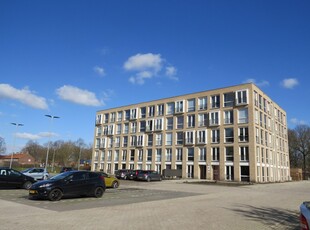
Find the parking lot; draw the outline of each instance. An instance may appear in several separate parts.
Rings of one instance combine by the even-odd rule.
[[[188,181],[181,180],[176,181],[149,182],[121,181],[121,186],[117,189],[107,189],[102,198],[84,197],[65,198],[56,202],[52,202],[45,200],[29,200],[27,191],[22,189],[0,190],[1,216],[0,214],[1,229],[34,229],[38,228],[51,229],[154,229],[274,229],[299,229],[298,216],[298,209],[301,202],[309,199],[310,181],[269,184],[264,184],[240,186],[233,186],[209,184],[183,183]]]

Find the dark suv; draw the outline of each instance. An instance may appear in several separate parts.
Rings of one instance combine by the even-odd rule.
[[[89,195],[94,196],[98,198],[104,194],[106,188],[105,183],[104,177],[100,174],[96,172],[82,171],[69,171],[57,175],[47,180],[37,182],[32,185],[29,191],[29,198],[47,198],[52,201],[56,201],[60,200],[64,196],[82,196]]]
[[[144,180],[149,182],[152,181],[156,180],[157,181],[161,181],[162,179],[161,173],[160,175],[157,171],[151,170],[142,170],[138,173],[137,178],[137,180]]]
[[[115,173],[115,176],[119,179],[125,179],[126,181],[127,177],[127,174],[131,171],[128,169],[119,169],[121,170],[117,170]]]
[[[0,167],[0,188],[22,188],[29,189],[34,182],[35,184],[36,180],[32,177],[28,176],[16,170],[6,167]]]

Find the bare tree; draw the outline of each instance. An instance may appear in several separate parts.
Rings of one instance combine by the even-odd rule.
[[[25,144],[27,145],[22,149],[23,152],[27,152],[33,157],[34,157],[36,163],[43,163],[45,159],[46,150],[47,149],[36,142],[34,141],[29,141]]]
[[[309,168],[307,164],[307,158],[309,158],[310,154],[310,127],[306,125],[299,125],[295,127],[295,129],[290,131],[289,134],[289,147],[291,152],[292,150],[292,153],[290,153],[290,156],[297,156],[293,159],[295,160],[299,158],[297,157],[301,157],[302,161],[302,168],[304,173],[306,173],[308,168]]]

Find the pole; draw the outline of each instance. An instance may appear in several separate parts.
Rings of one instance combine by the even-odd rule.
[[[45,168],[46,173],[47,171],[48,159],[50,146],[51,132],[51,128],[50,129],[48,141],[47,152],[46,157]],[[51,126],[52,127],[53,118],[54,119],[59,118],[61,117],[50,115],[45,115],[45,116],[50,118],[51,120],[50,128]]]
[[[10,161],[10,168],[12,168],[13,157],[15,149],[16,136],[17,132],[19,126],[23,126],[23,124],[19,123],[10,123],[15,126],[16,126],[16,132],[14,136],[13,143],[13,148]]]

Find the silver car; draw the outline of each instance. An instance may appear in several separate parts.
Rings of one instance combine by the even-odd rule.
[[[46,168],[31,168],[21,171],[23,174],[28,176],[32,177],[37,180],[44,180],[49,178],[49,173],[44,169]]]
[[[309,230],[310,222],[310,203],[309,201],[307,202],[303,202],[300,206],[300,229],[305,230]]]

